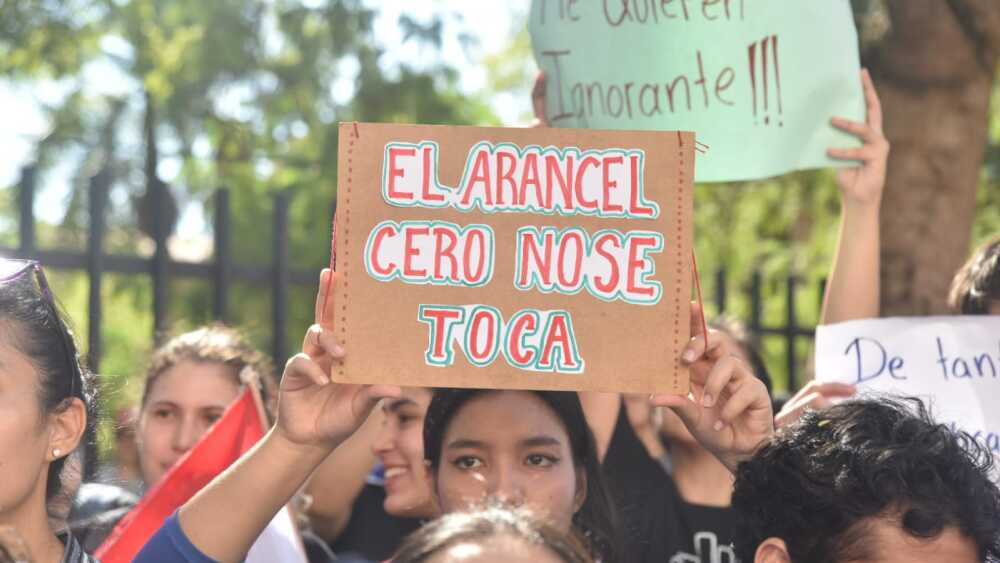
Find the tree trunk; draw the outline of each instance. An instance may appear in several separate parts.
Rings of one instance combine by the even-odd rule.
[[[951,278],[967,257],[975,211],[976,192],[987,140],[989,107],[1000,44],[1000,0],[887,0],[891,28],[885,38],[865,53],[866,63],[870,68],[884,108],[886,135],[892,145],[882,209],[881,256],[882,315],[938,315],[947,311],[946,298]]]

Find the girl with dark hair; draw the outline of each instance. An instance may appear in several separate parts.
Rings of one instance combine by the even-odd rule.
[[[141,563],[164,561],[236,561],[243,557],[259,533],[320,464],[363,423],[379,400],[401,396],[400,387],[335,383],[329,378],[334,361],[343,361],[345,353],[331,327],[315,325],[307,332],[303,352],[289,360],[281,381],[277,423],[262,441],[169,518],[134,561]],[[440,460],[435,477],[438,499],[444,511],[494,496],[512,503],[529,503],[545,510],[555,523],[586,536],[595,551],[604,551],[610,539],[596,507],[601,498],[588,499],[588,479],[600,479],[596,471],[587,476],[584,469],[594,461],[584,461],[578,472],[579,461],[595,454],[576,396],[506,392],[472,392],[461,406],[454,401],[450,424],[429,423],[441,431],[425,437],[425,453]],[[679,361],[690,368],[691,391],[688,396],[653,395],[654,404],[674,409],[699,441],[731,470],[772,433],[772,412],[765,387],[745,367],[733,360],[715,333],[705,335],[695,330]],[[582,527],[592,525],[594,529],[574,529],[574,514]],[[512,416],[530,422],[513,427]],[[508,436],[496,436],[496,429],[516,437],[516,444]],[[320,291],[332,280],[326,273]],[[542,432],[525,430],[536,425]],[[434,443],[442,444],[436,456]]]
[[[524,509],[513,509],[503,506],[489,506],[483,509],[447,514],[423,526],[405,541],[394,557],[393,563],[465,563],[493,561],[520,563],[592,563],[593,559],[575,537],[556,528]]]
[[[424,456],[431,469],[434,487],[443,512],[451,512],[480,502],[493,500],[516,505],[527,505],[537,511],[544,511],[546,517],[565,532],[576,531],[595,557],[606,563],[620,560],[620,542],[617,520],[603,482],[594,441],[577,394],[572,392],[449,389],[435,391],[424,424]]]
[[[91,403],[88,374],[80,363],[72,334],[59,312],[40,265],[30,261],[0,259],[0,457],[3,478],[0,482],[0,525],[16,528],[33,560],[39,563],[70,562],[74,563],[92,561],[70,534],[55,534],[49,523],[47,502],[61,491],[60,475],[66,459],[79,445],[88,428],[88,407]]]

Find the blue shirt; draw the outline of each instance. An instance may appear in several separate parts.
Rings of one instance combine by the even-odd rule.
[[[163,525],[149,540],[133,561],[133,563],[174,563],[178,562],[195,563],[219,563],[204,554],[194,546],[181,528],[176,512],[167,519]]]

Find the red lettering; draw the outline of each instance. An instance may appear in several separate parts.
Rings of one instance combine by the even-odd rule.
[[[524,157],[522,172],[519,184],[519,201],[521,205],[526,205],[527,201],[527,196],[526,191],[529,184],[534,186],[535,192],[536,203],[542,207],[547,209],[547,203],[543,196],[539,180],[538,163],[538,156],[535,152],[530,152]]]
[[[390,261],[385,268],[381,267],[378,260],[380,246],[384,237],[389,236],[389,232],[396,233],[395,225],[387,224],[378,229],[374,236],[371,248],[371,253],[369,257],[369,262],[373,271],[380,276],[389,276],[398,266],[394,263]]]
[[[572,369],[577,367],[573,353],[574,345],[570,340],[568,321],[566,313],[554,313],[550,318],[545,336],[543,334],[544,345],[539,364],[545,366],[553,366],[553,352],[557,347],[560,351],[561,367]]]
[[[468,348],[467,353],[472,360],[479,362],[484,362],[490,358],[495,352],[497,344],[497,326],[499,320],[494,312],[486,309],[479,309],[473,315],[468,330]],[[486,331],[485,348],[480,341],[480,324],[486,320]]]
[[[545,208],[554,210],[556,207],[553,197],[553,189],[557,181],[558,182],[563,200],[563,208],[567,211],[574,210],[573,189],[574,168],[575,162],[572,156],[567,154],[565,158],[565,173],[560,169],[558,156],[547,153],[544,157],[546,172],[547,199],[544,205]]]
[[[611,196],[610,195],[611,190],[618,187],[618,182],[610,179],[609,167],[613,164],[621,164],[625,161],[622,156],[606,157],[602,163],[603,179],[603,194],[602,211],[610,213],[623,211],[623,206],[610,203]]]
[[[415,156],[416,150],[411,147],[405,147],[391,146],[388,151],[389,169],[389,173],[387,190],[390,200],[402,199],[403,200],[410,200],[414,199],[414,195],[409,192],[401,192],[396,189],[396,179],[404,177],[405,171],[396,165],[396,160],[397,156],[405,156],[410,157]]]
[[[620,281],[620,276],[618,262],[614,255],[605,249],[608,243],[612,243],[615,248],[621,248],[618,237],[610,233],[606,233],[601,235],[595,240],[594,245],[595,252],[606,260],[609,265],[610,272],[609,276],[602,281],[602,276],[594,276],[593,281],[595,288],[604,293],[611,293],[616,289]]]
[[[551,283],[552,249],[553,251],[554,234],[550,232],[543,233],[544,251],[544,256],[539,252],[538,247],[537,233],[529,231],[520,233],[521,239],[521,254],[519,261],[521,266],[519,282],[519,287],[528,287],[529,259],[529,251],[533,258],[532,262],[534,263],[544,286],[548,287]]]
[[[489,172],[489,153],[482,149],[477,152],[471,173],[468,180],[463,188],[463,194],[461,202],[462,206],[469,206],[473,191],[476,186],[481,186],[484,191],[484,196],[486,205],[493,205],[492,189]]]
[[[564,289],[575,289],[579,283],[582,275],[582,263],[584,255],[585,243],[581,234],[577,231],[568,231],[561,237],[559,246],[558,259],[557,275],[559,283]],[[570,240],[575,241],[576,250],[571,272],[572,277],[568,279],[565,276],[565,267],[567,263],[566,255]]]
[[[421,319],[430,324],[432,348],[430,352],[431,357],[439,362],[443,362],[447,360],[445,353],[445,346],[450,346],[450,342],[446,342],[448,334],[448,327],[450,324],[460,320],[463,314],[462,311],[451,309],[438,309],[427,306],[421,310]]]
[[[633,215],[642,216],[654,216],[654,208],[647,206],[643,206],[638,202],[643,191],[643,183],[640,177],[639,164],[639,155],[630,155],[630,167],[631,185],[630,196],[629,213]]]
[[[504,195],[504,190],[505,186],[509,186],[512,200],[512,205],[518,206],[518,191],[513,176],[515,171],[517,159],[515,155],[506,152],[500,151],[496,153],[497,169],[497,182],[496,205],[500,206],[505,204]]]
[[[649,236],[634,236],[629,238],[628,264],[627,268],[628,272],[626,287],[627,292],[631,294],[652,297],[655,292],[653,287],[640,285],[642,274],[646,272],[646,260],[642,257],[642,253],[640,247],[644,246],[651,247],[655,247],[658,242],[656,238]]]
[[[510,327],[507,348],[511,359],[516,363],[524,365],[532,362],[536,354],[535,350],[529,348],[525,351],[522,350],[521,343],[525,332],[532,333],[538,329],[536,318],[532,313],[516,315]]]
[[[424,202],[441,202],[446,199],[443,194],[438,194],[430,192],[430,183],[432,168],[432,147],[428,146],[423,148],[423,173],[422,196]]]
[[[588,167],[592,167],[596,168],[600,166],[600,160],[593,156],[587,156],[581,162],[576,174],[574,182],[574,186],[576,198],[579,207],[583,209],[595,210],[599,207],[597,200],[585,200],[583,190],[585,172]]]
[[[422,278],[427,276],[427,271],[423,269],[413,269],[412,259],[420,254],[420,249],[414,246],[414,236],[419,235],[427,235],[429,232],[429,228],[424,226],[409,226],[404,229],[404,246],[403,269],[403,275],[409,277]]]
[[[458,262],[454,254],[454,250],[458,241],[458,237],[450,228],[442,227],[438,227],[434,228],[435,246],[434,279],[439,280],[444,279],[441,266],[446,257],[450,262],[449,273],[448,278],[454,281],[457,279],[458,269]],[[447,246],[443,246],[445,237],[448,239]]]
[[[487,250],[486,249],[486,234],[480,229],[470,229],[466,235],[463,257],[463,273],[465,280],[469,283],[476,283],[481,281],[486,271]],[[473,239],[477,239],[478,249],[479,250],[476,262],[477,268],[473,274],[470,268],[473,261],[471,252],[474,246]]]

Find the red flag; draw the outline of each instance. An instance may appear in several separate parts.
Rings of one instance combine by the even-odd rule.
[[[105,563],[129,563],[170,515],[262,438],[265,432],[261,408],[251,383],[192,449],[185,454],[119,523],[95,553],[95,557]]]

